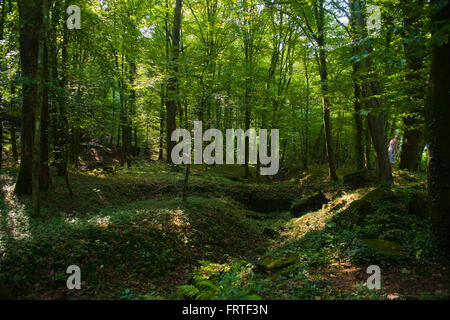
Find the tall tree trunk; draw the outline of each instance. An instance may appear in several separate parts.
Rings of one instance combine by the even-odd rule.
[[[37,77],[37,96],[38,103],[34,115],[34,138],[33,142],[32,179],[32,193],[33,215],[38,217],[40,214],[40,191],[41,169],[42,165],[41,161],[42,127],[42,113],[45,107],[45,85],[46,87],[45,78],[45,51],[47,31],[48,11],[48,5],[47,0],[42,0],[42,6],[39,11],[42,15],[42,22],[39,34]]]
[[[126,30],[125,26],[122,33],[122,42],[121,65],[120,69],[121,74],[119,82],[121,107],[120,110],[120,123],[122,143],[121,156],[121,166],[123,166],[128,162],[129,152],[128,143],[129,139],[128,132],[129,134],[128,126],[129,118],[128,109],[126,76],[125,75],[129,68],[125,64],[125,48]]]
[[[249,100],[250,96],[249,79],[249,77],[247,77],[244,97],[245,113],[245,130],[247,131],[250,127],[250,104]],[[250,140],[248,136],[246,136],[245,139],[245,165],[244,163],[245,171],[245,179],[249,179],[250,174],[249,169],[249,144]]]
[[[135,114],[135,106],[136,94],[134,88],[136,73],[136,65],[134,61],[129,61],[129,83],[130,87],[129,94],[129,101],[127,121],[127,126],[128,134],[127,132],[128,139],[127,144],[128,144],[127,148],[129,152],[127,160],[127,166],[131,168],[131,155],[135,156],[136,152],[135,148],[132,147],[133,134],[132,129],[132,120],[130,116],[131,115]],[[136,131],[135,134],[135,143],[136,141],[135,147],[137,147],[136,136]]]
[[[309,143],[309,110],[310,82],[308,69],[306,61],[306,54],[303,60],[303,61],[303,62],[305,73],[306,85],[305,118],[305,131],[303,159],[303,169],[307,171],[308,165]]]
[[[48,85],[47,84],[49,79],[48,60],[48,55],[47,40],[45,35],[44,41],[42,45],[44,46],[43,51],[43,91],[41,117],[41,152],[40,159],[41,163],[40,170],[40,186],[41,190],[46,191],[50,188],[51,180],[49,170],[49,152],[48,135],[49,113]],[[48,15],[48,8],[47,13]]]
[[[189,181],[191,164],[189,162],[187,165],[186,163],[185,176],[185,177],[183,185],[182,198],[184,203],[188,202],[187,201],[188,193],[189,186],[188,185]],[[188,119],[186,114],[185,121],[185,128],[188,128]]]
[[[370,55],[361,60],[361,68],[362,74],[361,78],[362,88],[362,94],[365,99],[366,108],[371,111],[367,117],[369,128],[374,148],[378,179],[381,182],[392,182],[392,178],[391,167],[389,162],[386,143],[385,122],[385,117],[381,114],[382,110],[382,102],[380,97],[382,92],[373,70],[373,66],[370,54],[373,50],[370,45],[365,45],[362,49]],[[367,37],[365,14],[361,5],[361,0],[350,0],[352,19],[356,26],[358,40],[363,39]]]
[[[428,150],[428,188],[430,203],[433,236],[442,250],[443,256],[450,257],[450,140],[450,109],[448,105],[450,100],[450,80],[449,76],[450,72],[450,53],[449,32],[448,28],[450,13],[450,2],[443,0],[431,0],[432,14],[431,18],[432,28],[432,33],[435,41],[432,53],[431,75],[429,93],[429,99],[427,104]]]
[[[355,148],[357,169],[362,169],[364,166],[364,154],[362,139],[363,133],[365,140],[365,167],[369,169],[370,167],[370,143],[368,129],[368,124],[363,132],[362,118],[360,112],[362,107],[361,100],[362,96],[360,72],[361,72],[361,64],[359,61],[355,61],[352,66],[353,87],[354,99],[354,107],[355,133]],[[358,56],[361,54],[361,50],[359,42],[361,30],[362,26],[358,24],[359,14],[356,10],[358,10],[358,4],[350,3],[351,18],[350,21],[350,32],[352,40],[352,50],[354,56]]]
[[[65,94],[67,79],[66,81],[67,65],[67,52],[68,38],[66,29],[64,26],[62,33],[62,47],[61,70],[61,78],[59,81],[58,68],[57,35],[57,26],[62,21],[60,18],[61,7],[65,8],[65,1],[62,6],[57,5],[52,13],[51,22],[51,35],[49,35],[49,52],[50,78],[53,85],[62,89],[58,92],[55,92],[56,100],[52,105],[52,122],[54,146],[53,150],[54,162],[53,162],[57,169],[57,174],[62,177],[67,175],[67,156],[68,134],[69,127],[65,111],[66,98]]]
[[[73,125],[72,128],[72,136],[71,147],[72,145],[71,154],[71,160],[74,165],[75,168],[78,168],[79,165],[78,160],[79,151],[80,137],[80,129],[77,125]]]
[[[59,82],[59,86],[64,94],[59,97],[59,101],[58,130],[60,131],[59,140],[59,147],[61,154],[61,159],[60,164],[58,167],[58,176],[64,176],[69,195],[72,195],[72,191],[71,187],[69,183],[68,173],[69,149],[69,124],[66,113],[65,93],[67,82],[67,71],[68,63],[67,65],[68,55],[68,37],[67,30],[65,27],[63,30],[62,49],[61,72],[61,79]],[[57,58],[55,55],[55,64],[53,67],[55,71],[55,75],[54,79],[57,79]],[[67,1],[64,2],[64,8],[67,3]],[[77,158],[76,161],[77,164]]]
[[[253,45],[252,43],[253,39],[251,34],[252,30],[251,21],[249,18],[246,22],[246,28],[244,32],[244,51],[245,59],[244,63],[245,73],[245,82],[243,102],[245,110],[244,113],[244,124],[246,132],[250,127],[251,116],[250,95],[252,76],[253,49]],[[249,137],[245,137],[245,158],[244,156],[245,179],[249,179],[250,175],[249,166],[249,144],[250,140]],[[248,12],[247,0],[243,2],[244,11]]]
[[[325,138],[326,150],[329,169],[329,180],[334,181],[338,180],[335,167],[335,161],[332,143],[331,134],[330,109],[328,79],[328,73],[325,46],[325,40],[324,1],[320,0],[318,2],[318,7],[316,10],[316,18],[318,31],[317,40],[318,46],[319,70],[321,81],[322,102],[323,108],[323,119]]]
[[[422,121],[417,118],[416,119],[417,115],[408,115],[403,118],[404,128],[404,136],[402,146],[402,152],[400,157],[400,161],[399,165],[400,169],[405,169],[413,171],[417,171],[419,164],[423,148],[422,149],[423,145],[421,143],[422,135],[422,131],[421,127],[423,126]]]
[[[363,133],[362,118],[360,114],[361,108],[361,92],[360,83],[358,79],[358,66],[355,62],[353,65],[353,80],[354,102],[354,107],[353,114],[354,112],[355,129],[355,145],[356,161],[357,169],[361,169],[364,168],[364,155],[362,139]],[[354,54],[356,53],[355,49]]]
[[[170,68],[170,75],[167,86],[166,105],[166,118],[167,140],[167,159],[170,163],[172,150],[176,143],[177,142],[171,140],[172,133],[176,128],[176,120],[177,106],[178,94],[177,90],[178,64],[178,59],[180,47],[180,40],[182,13],[182,0],[176,0],[174,12],[172,39]]]
[[[19,12],[20,48],[20,54],[23,82],[22,86],[23,94],[22,118],[23,118],[21,141],[21,159],[19,172],[15,188],[16,194],[32,194],[32,158],[34,121],[33,116],[35,109],[39,102],[37,91],[37,72],[39,44],[39,32],[42,21],[42,4],[41,0],[33,1],[19,0],[17,1]]]
[[[17,163],[17,162],[19,158],[17,147],[16,126],[17,128],[16,117],[14,114],[15,102],[14,96],[15,92],[15,86],[13,83],[11,86],[11,97],[12,97],[10,101],[10,117],[11,139],[11,145],[14,162]]]
[[[422,138],[424,111],[424,104],[426,92],[425,84],[427,80],[419,73],[423,68],[423,62],[427,53],[424,42],[424,38],[421,34],[423,29],[422,21],[422,9],[424,5],[424,1],[420,0],[416,2],[412,2],[408,0],[402,0],[405,30],[404,37],[410,39],[415,36],[420,40],[404,43],[405,56],[407,73],[405,78],[406,82],[408,97],[408,104],[411,108],[403,119],[404,127],[404,135],[399,167],[402,169],[406,169],[414,171],[418,170],[419,163],[422,152]]]
[[[11,95],[10,103],[9,108],[10,132],[11,136],[11,146],[14,162],[15,165],[19,159],[17,147],[16,128],[16,117],[14,113],[15,103],[15,98],[14,98],[16,90],[16,86],[14,81],[11,81],[10,85]],[[3,35],[6,12],[6,0],[4,0],[2,7],[1,38],[3,41]],[[15,37],[17,26],[15,25],[15,21],[10,21],[8,26],[9,30],[10,37]],[[14,10],[11,0],[8,0],[8,12],[13,14]],[[0,148],[0,157],[2,156],[1,153],[2,148]],[[15,46],[15,42],[12,42],[12,46]],[[3,139],[3,136],[0,137]],[[1,103],[1,96],[0,101]],[[1,167],[1,160],[0,165]]]
[[[367,120],[366,118],[364,129],[364,149],[365,157],[364,155],[365,163],[365,168],[371,170],[372,170],[371,153],[371,144],[369,130]]]
[[[315,160],[315,163],[319,163],[320,162],[318,158],[319,158],[319,154],[318,153],[320,152],[319,147],[320,142],[323,137],[323,130],[324,128],[323,123],[322,123],[319,134],[316,139],[313,147],[311,157],[314,162]]]
[[[165,108],[164,110],[165,104],[165,86],[162,82],[160,91],[161,89],[160,95],[161,103],[159,113],[160,122],[159,129],[159,145],[158,160],[162,161],[163,160],[164,152],[164,134],[165,114]]]

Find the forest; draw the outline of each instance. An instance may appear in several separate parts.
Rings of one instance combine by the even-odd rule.
[[[0,0],[0,299],[39,300],[82,299],[147,300],[371,300],[450,299],[450,2],[441,0]]]

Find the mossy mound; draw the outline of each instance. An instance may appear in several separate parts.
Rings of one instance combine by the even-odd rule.
[[[160,283],[171,275],[178,274],[180,265],[186,273],[189,267],[200,259],[211,259],[218,261],[229,255],[241,258],[254,257],[254,249],[267,246],[267,238],[263,233],[263,225],[246,217],[244,212],[234,203],[225,199],[189,197],[187,204],[180,199],[166,200],[162,198],[135,202],[120,208],[108,207],[101,211],[74,218],[54,217],[47,220],[46,225],[36,220],[30,223],[31,236],[19,241],[11,237],[4,237],[5,233],[0,228],[0,238],[5,239],[0,248],[0,298],[6,296],[6,288],[10,289],[14,298],[22,299],[26,298],[50,296],[60,299],[76,298],[76,291],[59,290],[65,283],[65,271],[68,265],[75,264],[81,267],[86,288],[83,292],[83,297],[91,297],[112,299],[117,298],[117,292],[104,289],[121,285],[132,290],[149,290],[156,282]],[[144,281],[149,287],[142,289]],[[155,282],[147,284],[147,278]],[[165,284],[162,290],[168,290]],[[4,286],[1,279],[5,279]]]
[[[294,253],[289,253],[285,255],[268,255],[262,258],[261,262],[258,265],[259,269],[263,271],[268,273],[272,273],[290,265],[291,265],[298,261],[299,259],[298,255]]]
[[[373,205],[374,202],[382,200],[392,196],[389,186],[383,185],[378,188],[370,192],[360,199],[352,202],[344,213],[342,221],[349,221],[353,224],[360,225],[364,220],[367,215],[371,215],[377,213]]]
[[[293,203],[290,209],[291,214],[296,217],[299,217],[310,211],[314,211],[320,209],[323,205],[327,203],[328,201],[324,194],[323,193],[319,191],[312,194],[298,201]]]
[[[374,250],[377,255],[388,257],[403,258],[407,256],[401,251],[404,251],[404,249],[398,242],[386,240],[378,239],[362,239],[363,244],[364,243],[372,249]]]

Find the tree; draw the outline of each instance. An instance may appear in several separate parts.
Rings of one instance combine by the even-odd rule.
[[[303,16],[307,29],[306,35],[313,41],[315,41],[317,48],[317,61],[320,78],[320,83],[322,98],[323,121],[325,142],[329,171],[329,179],[334,182],[338,179],[336,174],[335,159],[332,142],[331,135],[330,106],[328,75],[328,67],[326,47],[326,34],[325,5],[324,0],[317,0],[312,2],[312,7],[316,30],[314,30],[307,17],[307,13],[303,12]]]
[[[360,57],[361,61],[361,70],[363,74],[361,77],[362,89],[362,93],[366,107],[369,112],[367,119],[368,125],[374,148],[376,161],[377,172],[379,181],[388,183],[392,182],[392,175],[386,147],[385,118],[383,114],[383,106],[381,96],[381,88],[374,69],[371,54],[373,50],[371,45],[367,40],[366,19],[363,6],[360,0],[350,0],[352,21],[354,20],[358,41],[362,44],[359,52],[364,53],[364,57]]]
[[[41,161],[42,153],[42,149],[41,149],[43,137],[42,133],[43,129],[42,121],[43,119],[42,115],[47,102],[45,101],[46,97],[46,61],[45,63],[47,28],[48,24],[49,10],[47,0],[42,0],[42,7],[39,8],[42,15],[42,22],[38,42],[37,81],[37,104],[34,115],[34,138],[33,142],[32,177],[32,189],[33,211],[34,216],[40,216],[40,193],[41,169],[42,165]]]
[[[36,113],[36,108],[39,102],[37,82],[38,76],[38,61],[39,43],[42,20],[42,4],[41,0],[33,1],[18,0],[17,2],[19,11],[20,55],[23,81],[22,86],[23,103],[22,112],[22,120],[23,124],[21,138],[21,156],[20,169],[15,188],[15,192],[19,194],[32,194],[32,167],[33,145],[34,116]]]
[[[180,48],[180,38],[182,14],[182,0],[176,0],[174,14],[171,49],[171,60],[169,66],[169,74],[170,74],[167,86],[166,107],[166,119],[167,141],[167,160],[171,159],[172,150],[176,143],[177,142],[171,140],[172,133],[176,128],[176,118],[178,94],[177,78],[178,76],[178,59]]]
[[[450,257],[450,216],[449,212],[450,204],[450,128],[449,124],[450,118],[450,110],[448,106],[450,98],[450,81],[449,77],[450,69],[450,51],[449,32],[450,2],[443,0],[431,0],[432,10],[431,19],[433,40],[431,73],[427,111],[428,141],[428,188],[433,234],[435,239],[442,250],[443,255]]]
[[[425,1],[421,0],[413,2],[405,0],[400,2],[403,9],[404,23],[404,34],[405,42],[404,46],[406,65],[406,71],[405,80],[406,84],[407,101],[409,109],[403,118],[404,128],[404,133],[401,156],[399,168],[417,171],[423,148],[423,142],[424,109],[426,90],[426,81],[424,69],[427,53],[425,45],[425,31],[423,27],[425,11]]]

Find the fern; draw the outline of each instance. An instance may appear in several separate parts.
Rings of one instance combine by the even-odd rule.
[[[199,293],[200,292],[198,288],[192,285],[181,285],[176,288],[179,290],[180,294],[187,297],[188,298],[196,298],[196,297]]]
[[[257,287],[252,281],[254,275],[252,270],[253,266],[245,261],[233,261],[223,264],[217,264],[207,261],[200,261],[201,266],[193,271],[190,285],[178,286],[180,294],[184,297],[193,299],[206,300],[214,299],[227,300],[231,299],[235,300],[239,299],[244,300],[256,300],[261,298],[255,293]]]

